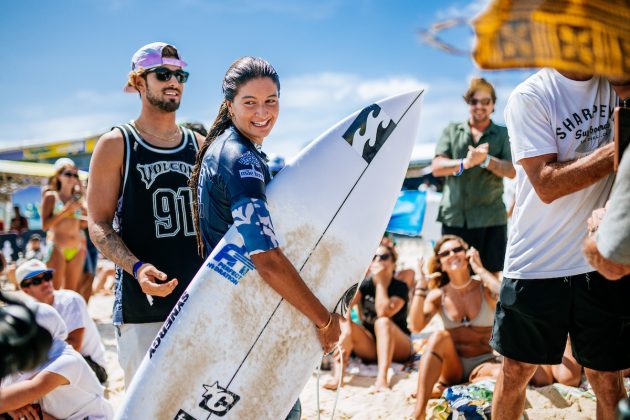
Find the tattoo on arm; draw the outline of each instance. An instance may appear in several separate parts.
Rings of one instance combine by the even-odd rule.
[[[108,222],[99,222],[95,221],[90,230],[91,238],[101,253],[106,257],[129,273],[133,273],[133,265],[139,260],[129,250],[119,235]]]

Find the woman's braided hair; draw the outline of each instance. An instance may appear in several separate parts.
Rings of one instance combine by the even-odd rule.
[[[192,190],[193,200],[193,216],[196,234],[198,252],[200,256],[205,257],[205,252],[199,224],[199,212],[198,192],[200,171],[205,154],[208,148],[214,140],[228,129],[232,124],[231,118],[228,111],[228,102],[232,102],[236,96],[240,87],[244,84],[254,79],[263,78],[269,78],[275,83],[279,96],[280,88],[279,78],[276,71],[266,60],[257,57],[245,56],[235,61],[228,69],[223,79],[222,90],[224,99],[221,104],[217,115],[202,146],[196,156],[196,162],[189,183]]]

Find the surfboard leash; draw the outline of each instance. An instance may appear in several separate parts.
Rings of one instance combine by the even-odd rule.
[[[337,308],[343,318],[349,309],[349,305],[353,298],[358,288],[358,283],[352,286],[344,293],[335,306],[333,313],[337,312]],[[338,342],[336,348],[340,358],[340,373],[334,402],[331,414],[331,420],[333,419],[342,385],[344,369],[343,358],[341,352],[341,347]],[[316,391],[317,411],[317,419],[320,420],[320,401],[319,397],[320,387],[319,382],[321,371],[321,366],[327,354],[324,353],[317,369]],[[329,353],[333,355],[333,352]]]
[[[333,420],[338,400],[342,385],[344,368],[343,359],[341,352],[341,347],[338,343],[336,347],[339,354],[340,360],[340,373],[336,391],[332,410],[330,419]],[[321,370],[321,365],[328,354],[323,354],[322,359],[317,369],[316,391],[317,411],[317,419],[320,420],[320,415],[321,411],[320,406],[320,386],[319,382]]]

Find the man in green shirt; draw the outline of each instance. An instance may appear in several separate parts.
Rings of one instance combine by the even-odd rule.
[[[442,234],[453,234],[459,236],[479,251],[484,267],[498,276],[503,268],[507,237],[507,213],[502,199],[503,191],[503,177],[514,178],[516,174],[512,162],[507,129],[493,123],[490,117],[494,110],[496,99],[496,94],[493,86],[483,78],[473,79],[463,99],[469,106],[470,118],[466,122],[449,124],[444,131],[436,147],[436,155],[432,162],[432,175],[446,177],[442,200],[439,208],[438,219],[442,224]]]

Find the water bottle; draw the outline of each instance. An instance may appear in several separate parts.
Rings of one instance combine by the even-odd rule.
[[[5,240],[2,248],[2,252],[4,256],[7,263],[12,262],[13,248],[10,242],[6,240]]]

